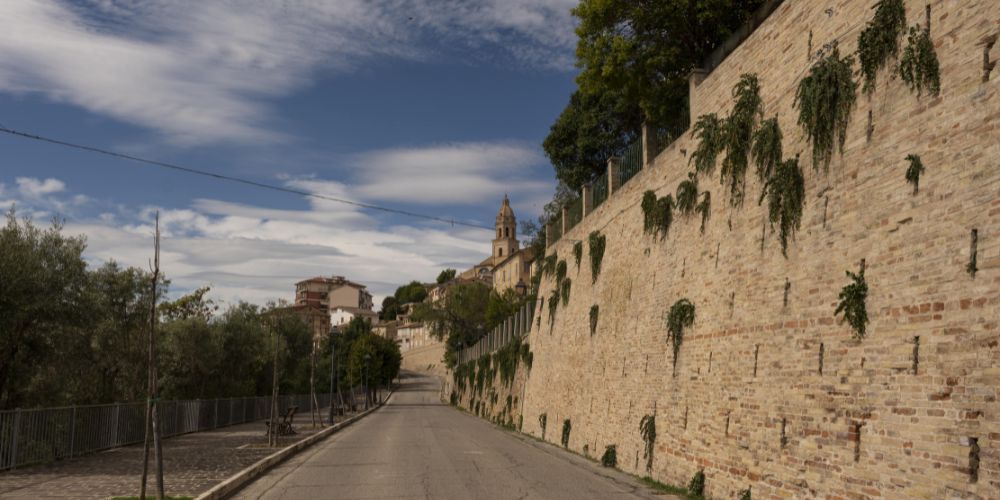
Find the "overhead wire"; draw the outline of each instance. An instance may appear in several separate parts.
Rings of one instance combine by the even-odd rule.
[[[116,158],[174,170],[190,174],[204,176],[226,181],[234,182],[255,187],[354,206],[361,208],[428,220],[449,224],[453,226],[461,226],[492,231],[494,228],[469,222],[377,205],[349,200],[298,189],[286,187],[191,167],[184,166],[179,164],[145,158],[102,148],[31,133],[9,128],[0,123],[0,132],[14,136],[99,154]]]

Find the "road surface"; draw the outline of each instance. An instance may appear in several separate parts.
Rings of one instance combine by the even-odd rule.
[[[607,469],[556,447],[502,430],[485,421],[452,408],[439,400],[439,383],[435,378],[404,373],[403,383],[386,406],[292,458],[237,493],[236,498],[287,499],[308,499],[325,498],[348,499],[599,499],[670,498],[662,495],[654,496],[652,491],[621,472]]]

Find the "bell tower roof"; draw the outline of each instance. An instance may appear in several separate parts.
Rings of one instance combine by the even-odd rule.
[[[498,213],[498,217],[514,217],[513,211],[510,205],[508,196],[505,194],[502,204]]]

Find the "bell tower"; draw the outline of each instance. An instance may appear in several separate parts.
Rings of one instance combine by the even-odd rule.
[[[516,218],[511,208],[507,195],[505,195],[500,209],[496,218],[496,237],[493,241],[493,265],[495,266],[514,253],[518,250],[519,244],[516,238]]]

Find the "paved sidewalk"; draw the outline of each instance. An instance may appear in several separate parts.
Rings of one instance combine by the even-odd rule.
[[[165,486],[166,494],[174,496],[195,496],[285,446],[321,430],[313,429],[308,413],[296,416],[293,426],[298,434],[281,438],[280,448],[268,448],[263,421],[244,424],[169,438],[163,441]],[[142,466],[142,444],[110,450],[70,460],[0,472],[0,498],[105,498],[118,495],[138,495]],[[151,491],[155,481],[151,472],[149,484]]]

